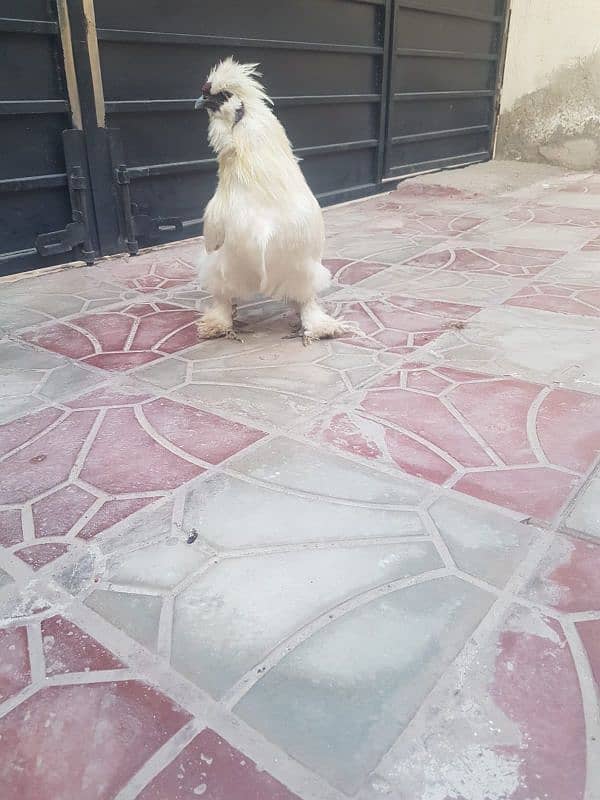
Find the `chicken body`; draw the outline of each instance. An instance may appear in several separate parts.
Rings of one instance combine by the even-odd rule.
[[[207,255],[201,270],[202,286],[213,295],[214,304],[198,324],[201,335],[208,338],[226,336],[234,338],[232,307],[234,301],[247,299],[258,294],[292,303],[298,310],[305,343],[311,340],[356,332],[354,325],[329,317],[318,304],[317,295],[330,284],[330,274],[321,262],[324,245],[324,226],[322,212],[299,167],[284,129],[270,109],[270,103],[256,77],[255,65],[240,65],[230,59],[214,68],[203,90],[203,98],[197,104],[207,106],[210,115],[209,140],[217,156],[219,172],[218,187],[205,212],[204,233]]]

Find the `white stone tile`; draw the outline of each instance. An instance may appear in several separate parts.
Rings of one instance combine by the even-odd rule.
[[[498,309],[485,309],[470,320],[464,330],[446,333],[419,351],[419,357],[428,360],[444,359],[445,364],[496,375],[508,375],[545,383],[556,383],[572,389],[600,393],[600,320],[536,310],[503,307]]]

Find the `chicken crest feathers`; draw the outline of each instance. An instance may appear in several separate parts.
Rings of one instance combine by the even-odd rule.
[[[211,71],[208,78],[213,93],[228,91],[240,98],[243,102],[260,101],[268,105],[274,105],[264,87],[257,79],[263,75],[258,71],[259,64],[243,64],[238,62],[232,57],[228,57],[216,65]]]

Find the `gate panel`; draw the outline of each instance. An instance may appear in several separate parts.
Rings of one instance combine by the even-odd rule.
[[[495,107],[496,83],[505,19],[505,0],[395,0],[395,9],[392,42],[389,121],[385,177],[389,178],[421,171],[487,160],[491,153]]]
[[[0,223],[0,275],[19,271],[26,267],[42,266],[66,260],[64,255],[42,259],[37,253],[35,243],[37,236],[66,226],[72,219],[61,132],[71,124],[64,77],[61,66],[62,61],[57,20],[44,0],[3,0],[0,21],[0,52],[3,58],[0,73]]]
[[[260,62],[269,93],[274,97],[278,116],[286,127],[310,185],[324,203],[375,191],[379,184],[384,136],[383,101],[385,97],[384,65],[387,15],[390,4],[383,0],[307,0],[303,3],[239,2],[172,0],[167,16],[160,0],[124,4],[115,0],[96,0],[95,4],[108,126],[119,130],[135,211],[155,218],[180,217],[181,228],[158,225],[153,241],[162,241],[200,234],[202,210],[215,189],[216,165],[207,142],[207,117],[192,108],[205,76],[216,61],[232,54],[242,61]]]
[[[286,127],[308,181],[323,205],[373,193],[403,174],[486,160],[491,150],[498,65],[505,21],[505,0],[294,0],[285,4],[274,0],[170,0],[167,10],[163,0],[0,0],[0,152],[11,154],[0,164],[0,274],[84,257],[90,262],[94,257],[200,234],[202,212],[216,185],[216,164],[207,142],[207,117],[193,108],[205,76],[216,61],[229,55],[261,64],[278,115]]]

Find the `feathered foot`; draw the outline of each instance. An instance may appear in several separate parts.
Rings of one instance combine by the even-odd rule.
[[[237,307],[225,302],[222,303],[217,303],[203,315],[197,323],[197,328],[201,338],[206,339],[224,338],[235,341],[244,342],[235,329],[234,322],[234,316],[237,311]]]
[[[356,323],[333,318],[324,311],[314,299],[300,308],[301,325],[299,330],[304,346],[309,346],[312,342],[322,339],[335,338],[347,336],[364,336],[363,332]]]

